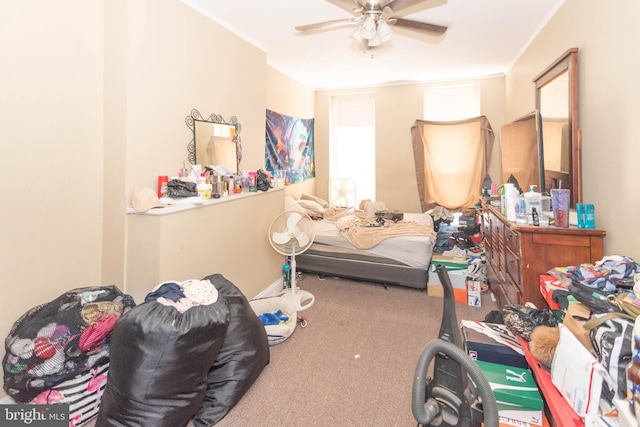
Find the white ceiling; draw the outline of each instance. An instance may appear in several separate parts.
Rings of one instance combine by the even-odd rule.
[[[375,86],[385,84],[454,80],[504,75],[530,41],[558,9],[565,0],[429,0],[393,15],[449,27],[444,36],[434,37],[391,26],[394,33],[390,42],[373,50],[363,51],[351,38],[352,26],[306,34],[301,34],[294,30],[295,26],[354,17],[350,13],[326,0],[181,0],[264,51],[269,65],[313,89],[338,89]]]

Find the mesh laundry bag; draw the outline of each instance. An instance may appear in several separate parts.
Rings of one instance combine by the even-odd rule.
[[[53,300],[30,309],[15,322],[5,342],[6,353],[3,360],[4,378],[4,390],[17,402],[29,402],[41,393],[63,382],[84,374],[95,366],[108,361],[110,349],[109,343],[111,332],[118,318],[135,305],[133,298],[123,293],[115,286],[98,286],[72,289]]]
[[[69,409],[69,418],[70,426],[79,427],[85,424],[95,417],[99,410],[102,395],[106,386],[107,376],[109,365],[108,360],[95,366],[88,371],[73,378],[62,382],[42,392],[31,401],[30,404],[53,404],[60,403],[67,404]]]
[[[200,407],[207,385],[207,374],[217,357],[229,324],[229,306],[224,298],[218,298],[216,302],[206,305],[194,305],[182,313],[173,306],[164,305],[156,300],[147,301],[134,308],[121,318],[114,329],[111,340],[112,352],[107,384],[95,426],[135,426],[176,427],[185,426]]]
[[[220,274],[209,275],[203,280],[209,280],[218,290],[220,298],[224,298],[228,301],[230,312],[230,321],[224,342],[217,359],[209,372],[207,380],[207,387],[203,403],[193,420],[195,427],[208,427],[218,423],[242,397],[258,377],[271,358],[267,336],[264,326],[252,309],[247,299],[235,285]]]

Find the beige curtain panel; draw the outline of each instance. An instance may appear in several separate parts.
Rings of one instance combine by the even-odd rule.
[[[417,182],[422,210],[427,211],[435,205],[439,205],[451,210],[456,210],[472,207],[480,201],[483,180],[487,172],[495,135],[486,116],[480,117],[458,121],[442,122],[416,120],[411,129]]]

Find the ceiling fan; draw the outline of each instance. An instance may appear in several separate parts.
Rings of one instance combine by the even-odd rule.
[[[326,0],[352,13],[356,17],[327,21],[294,27],[298,32],[311,32],[315,30],[333,29],[348,25],[356,25],[352,38],[368,47],[372,48],[390,40],[392,33],[390,26],[402,27],[434,35],[441,35],[447,31],[448,27],[429,23],[402,18],[394,15],[401,11],[429,0]]]

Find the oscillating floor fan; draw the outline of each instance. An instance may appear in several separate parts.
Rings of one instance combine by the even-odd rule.
[[[285,292],[282,296],[290,299],[298,311],[304,310],[310,308],[313,304],[315,300],[313,295],[309,292],[298,289],[296,285],[296,265],[295,256],[303,252],[309,248],[313,242],[315,235],[313,228],[312,220],[308,215],[294,211],[285,211],[274,219],[271,224],[269,230],[269,240],[273,248],[279,253],[291,257],[291,288],[290,292]]]

